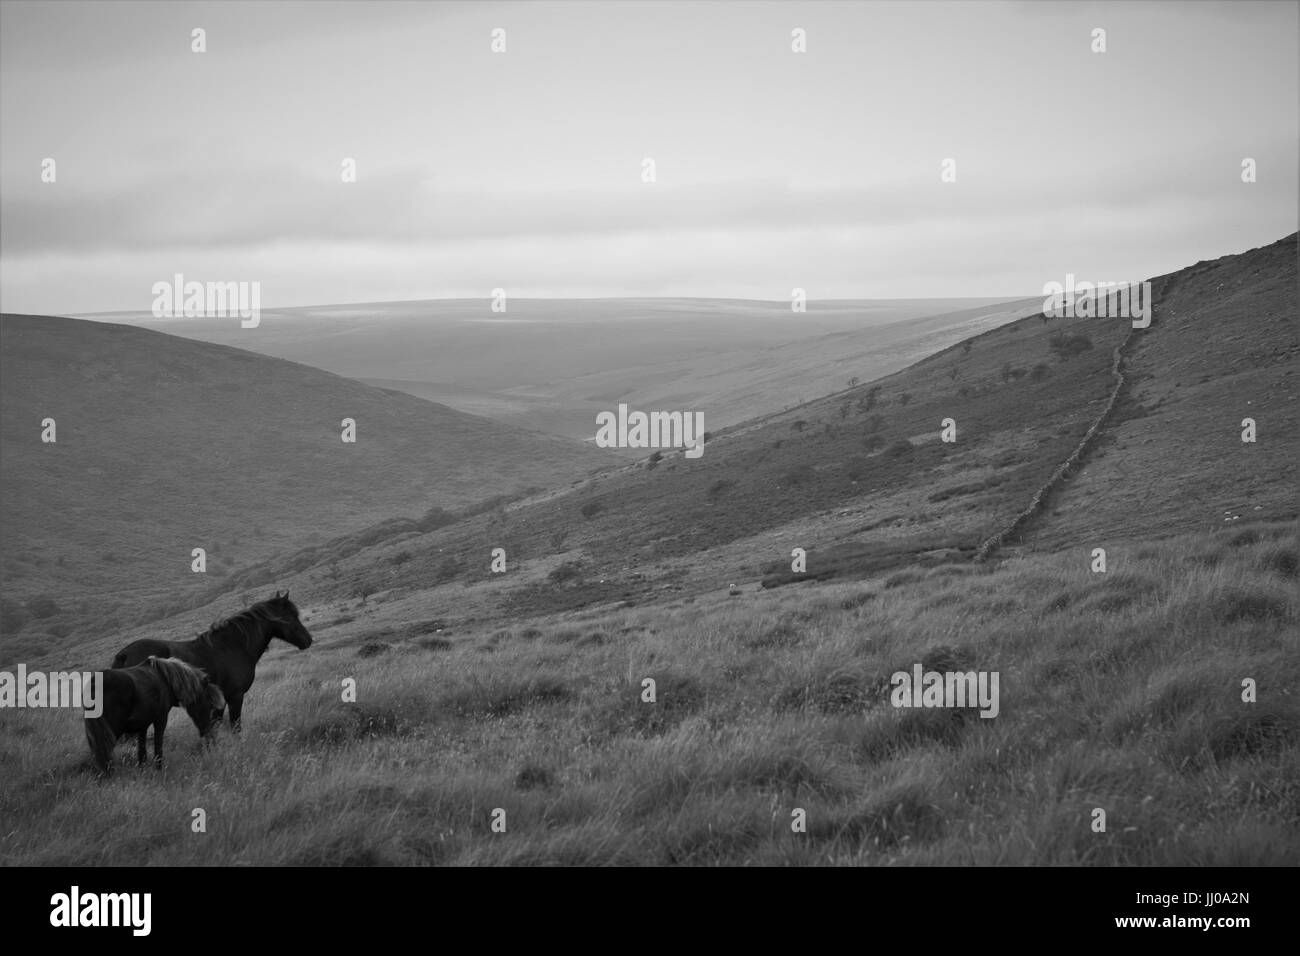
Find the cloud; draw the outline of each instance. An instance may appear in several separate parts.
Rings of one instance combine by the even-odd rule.
[[[189,170],[169,175],[145,175],[96,192],[70,185],[28,185],[0,199],[0,229],[6,258],[15,259],[52,252],[229,249],[279,242],[441,242],[530,237],[607,236],[711,230],[830,229],[962,222],[992,225],[1009,216],[1026,214],[1065,223],[1082,211],[1112,215],[1117,229],[1171,202],[1235,206],[1243,200],[1233,159],[1195,155],[1179,165],[1139,165],[1130,159],[1086,173],[1047,162],[1030,170],[960,162],[957,183],[940,182],[938,159],[931,169],[900,171],[872,185],[804,185],[773,179],[684,184],[631,182],[626,188],[502,189],[443,188],[425,171],[412,167],[367,170],[362,164],[356,184],[284,167]],[[1271,181],[1256,188],[1294,207],[1294,182],[1270,177]],[[1278,144],[1261,163],[1286,162],[1287,148]]]

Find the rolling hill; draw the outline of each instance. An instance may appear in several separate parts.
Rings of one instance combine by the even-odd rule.
[[[647,408],[707,408],[709,428],[725,427],[845,388],[848,378],[870,379],[895,371],[949,344],[1023,315],[1033,303],[992,299],[838,300],[809,302],[805,313],[793,314],[790,303],[724,299],[510,299],[506,313],[492,313],[489,300],[433,300],[264,310],[256,330],[245,330],[226,319],[156,319],[146,313],[108,313],[100,317],[292,360],[509,423],[579,439],[591,438],[595,413],[623,401]]]
[[[105,787],[90,774],[76,712],[17,710],[0,728],[1,858],[24,864],[742,864],[1293,865],[1300,860],[1297,553],[1295,352],[1296,236],[1266,247],[1155,278],[1153,324],[1141,332],[1118,320],[1026,318],[953,347],[878,382],[725,431],[696,459],[649,459],[430,528],[394,524],[233,573],[227,593],[175,616],[38,653],[30,666],[97,667],[130,636],[177,637],[275,586],[290,586],[317,641],[306,653],[273,643],[248,698],[243,735],[198,749],[191,726],[178,726],[168,770],[129,770]],[[1000,674],[1002,691],[996,720],[963,708],[897,709],[888,704],[891,674],[915,667]],[[1045,504],[978,563],[971,558],[1038,499]],[[212,829],[198,841],[183,826],[199,792]],[[1260,441],[1241,446],[1242,405],[1258,418]],[[808,572],[790,572],[791,548],[808,548]],[[1108,572],[1092,572],[1091,548],[1108,550]],[[941,418],[955,420],[957,442],[939,441]],[[506,572],[492,574],[490,550],[506,549]],[[506,812],[507,833],[492,832],[495,811]],[[356,681],[355,700],[339,695],[343,679]]]
[[[192,597],[240,566],[402,516],[417,519],[439,509],[456,510],[489,497],[569,481],[609,460],[600,449],[482,419],[397,392],[382,390],[295,363],[131,327],[50,317],[6,315],[0,320],[0,421],[4,591],[7,635],[24,626],[52,636],[113,626],[112,605]],[[191,549],[206,549],[207,573],[191,573]],[[342,441],[344,418],[356,420],[356,443]],[[56,442],[42,442],[42,420],[55,420]]]
[[[291,581],[295,592],[344,622],[339,637],[367,630],[354,608],[359,601],[371,626],[423,619],[476,627],[596,606],[639,606],[730,587],[742,591],[818,579],[867,577],[971,559],[981,544],[1007,527],[1050,482],[1045,509],[1002,546],[1008,554],[1040,546],[1054,550],[1206,530],[1236,506],[1254,520],[1289,520],[1298,510],[1290,469],[1297,456],[1295,389],[1296,237],[1291,236],[1267,247],[1152,279],[1155,308],[1150,329],[1132,330],[1127,320],[1029,316],[964,341],[891,376],[714,434],[698,461],[671,454],[630,464],[429,531],[404,526],[355,547],[340,538],[289,560],[272,561],[232,574],[233,594],[182,619],[200,622],[248,590]],[[1240,407],[1260,408],[1264,441],[1240,448]],[[1105,413],[1079,464],[1053,483],[1053,475]],[[1122,346],[1126,383],[1111,407],[1116,350]],[[491,549],[506,550],[508,573],[490,572]],[[806,572],[791,571],[792,549],[808,551]],[[944,419],[955,422],[956,442],[939,440]],[[1138,443],[1145,460],[1120,451]]]

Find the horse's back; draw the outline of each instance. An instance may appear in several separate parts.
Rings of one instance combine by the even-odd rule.
[[[173,656],[170,642],[153,639],[141,639],[131,643],[116,655],[112,664],[113,669],[129,668],[138,665],[150,656],[169,658]]]
[[[132,729],[139,730],[151,724],[175,705],[174,695],[170,691],[167,683],[155,668],[141,664],[105,672],[105,690],[106,706],[114,711],[114,720]]]

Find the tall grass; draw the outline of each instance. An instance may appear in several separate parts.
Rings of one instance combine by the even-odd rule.
[[[1112,548],[1109,574],[1090,573],[1088,549],[1011,560],[985,575],[944,567],[879,581],[824,585],[533,621],[532,635],[465,631],[432,647],[413,637],[367,657],[321,633],[310,653],[269,657],[247,702],[245,733],[202,751],[182,713],[176,710],[166,771],[126,767],[102,784],[89,771],[78,717],[70,711],[5,711],[0,719],[0,860],[16,864],[1174,864],[1278,864],[1300,862],[1300,696],[1294,526],[1264,525],[1244,534]],[[888,702],[888,676],[917,662],[933,668],[1000,672],[1001,715],[984,720],[973,711],[893,709]],[[342,702],[343,679],[357,680],[357,702]],[[1258,702],[1241,701],[1246,677],[1258,683]],[[794,809],[806,810],[806,833],[790,829]],[[1093,808],[1106,810],[1106,832],[1092,831]],[[655,679],[656,703],[642,701],[644,678]],[[492,831],[492,812],[505,810],[505,833]],[[206,812],[206,833],[191,829],[197,808]]]

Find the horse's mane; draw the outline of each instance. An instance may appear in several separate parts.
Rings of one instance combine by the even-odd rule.
[[[236,632],[245,645],[251,649],[251,640],[258,632],[257,624],[278,622],[284,619],[270,608],[271,600],[269,599],[254,604],[245,609],[213,622],[206,631],[199,635],[199,639],[210,641],[220,633],[232,630]]]
[[[207,679],[204,672],[182,661],[172,658],[149,657],[149,661],[184,707],[192,707],[208,694],[205,686]]]

